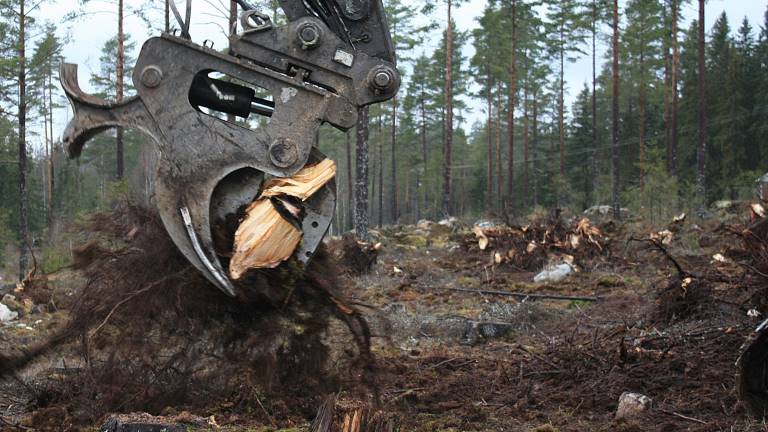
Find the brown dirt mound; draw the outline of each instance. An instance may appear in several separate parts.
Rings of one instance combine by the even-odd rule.
[[[329,245],[340,267],[347,273],[351,275],[360,275],[369,273],[377,262],[381,244],[376,244],[358,241],[351,235],[346,235],[340,240],[334,241]]]
[[[277,269],[255,272],[238,287],[244,294],[239,298],[228,298],[205,280],[176,249],[155,212],[128,204],[112,212],[95,215],[86,227],[95,238],[78,249],[74,265],[88,281],[69,306],[71,321],[50,340],[25,352],[0,356],[0,369],[5,375],[56,349],[81,362],[82,366],[30,383],[36,394],[33,410],[62,406],[75,425],[91,422],[106,413],[144,411],[157,414],[167,407],[207,410],[222,404],[232,410],[246,410],[267,421],[278,415],[313,417],[319,396],[335,390],[342,381],[355,380],[354,373],[369,377],[372,367],[367,323],[336,292],[333,265],[322,250],[307,268],[291,261]],[[333,317],[348,325],[344,353],[334,353],[328,342]],[[262,404],[265,396],[290,394],[290,407],[277,396]],[[349,366],[345,374],[334,373],[340,362]],[[331,358],[336,369],[329,368]]]

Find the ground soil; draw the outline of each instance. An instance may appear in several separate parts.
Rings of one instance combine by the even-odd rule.
[[[725,229],[716,220],[703,225],[686,222],[674,227],[674,239],[660,248],[645,240],[654,229],[641,223],[609,224],[602,226],[606,251],[575,257],[577,272],[559,282],[532,283],[535,271],[495,257],[508,253],[493,242],[483,251],[474,246],[474,237],[468,227],[439,225],[390,227],[374,232],[375,241],[383,244],[368,274],[345,270],[341,262],[336,288],[363,314],[371,328],[375,366],[372,384],[363,369],[351,367],[344,354],[353,349],[342,324],[333,320],[322,341],[331,351],[327,366],[351,373],[334,374],[334,388],[311,392],[294,385],[284,391],[266,391],[248,399],[220,396],[192,403],[155,405],[153,414],[182,423],[186,417],[196,429],[253,430],[308,429],[317,411],[332,390],[339,407],[365,405],[390,416],[403,431],[733,431],[765,430],[738,398],[736,363],[745,340],[767,312],[765,297],[768,280],[741,264],[748,263],[735,228]],[[104,417],[86,424],[77,418],[71,402],[48,403],[36,383],[61,379],[79,361],[75,350],[49,354],[0,386],[0,429],[81,430],[100,424]],[[0,330],[2,348],[32,345],[50,335],[67,317],[67,311],[48,307],[31,311]],[[642,393],[653,400],[651,409],[632,419],[614,419],[620,394],[627,391]],[[65,294],[83,283],[77,272],[66,270],[49,276],[49,285]],[[598,301],[540,300],[483,293],[487,291],[596,297]],[[341,240],[332,247],[331,256],[344,257]],[[729,226],[749,223],[738,219]],[[726,260],[712,259],[719,252]],[[761,316],[747,316],[751,309]]]

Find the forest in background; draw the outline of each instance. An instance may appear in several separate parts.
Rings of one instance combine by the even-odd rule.
[[[367,211],[368,225],[377,226],[453,216],[466,219],[488,216],[515,218],[556,206],[572,214],[596,205],[610,205],[620,218],[622,208],[653,223],[683,211],[706,215],[706,208],[719,200],[753,198],[756,179],[768,169],[768,16],[731,23],[723,13],[712,28],[699,27],[702,17],[679,29],[681,8],[688,6],[707,13],[705,1],[661,0],[565,0],[554,2],[527,0],[488,0],[475,28],[465,32],[456,27],[450,13],[462,1],[414,2],[384,1],[403,79],[400,94],[390,102],[370,107],[366,122],[346,134],[324,125],[317,145],[338,164],[338,203],[334,234],[354,227],[354,202]],[[87,146],[81,158],[69,160],[53,128],[55,112],[70,109],[57,82],[64,44],[55,26],[79,19],[76,12],[56,24],[36,21],[40,8],[55,7],[55,1],[0,0],[0,253],[0,273],[11,279],[26,273],[28,254],[18,252],[34,249],[45,271],[68,264],[71,233],[66,228],[94,211],[106,209],[127,198],[150,203],[156,156],[141,134],[130,130],[102,134]],[[128,6],[117,0],[115,35],[101,49],[99,70],[87,79],[100,97],[119,100],[132,93],[131,74],[139,42],[123,31],[124,12],[139,15],[155,30],[173,27],[162,1]],[[578,57],[592,57],[595,79],[579,88],[565,89],[564,71]],[[259,6],[270,11],[276,23],[282,19],[272,0]],[[483,121],[469,122],[472,106],[482,106]],[[611,45],[607,57],[596,57],[598,43]],[[565,92],[578,94],[572,106],[565,106]],[[475,47],[472,58],[464,56],[468,45]]]

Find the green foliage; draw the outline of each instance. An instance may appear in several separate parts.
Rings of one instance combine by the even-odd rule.
[[[666,172],[665,162],[660,151],[653,151],[649,156],[649,160],[643,167],[645,176],[638,186],[626,190],[622,200],[627,203],[632,216],[639,216],[652,225],[659,223],[666,223],[683,211],[679,202],[680,192],[677,179]]]
[[[42,269],[44,273],[52,273],[72,264],[72,254],[70,249],[71,245],[70,239],[65,237],[59,239],[55,242],[47,244],[42,248]]]

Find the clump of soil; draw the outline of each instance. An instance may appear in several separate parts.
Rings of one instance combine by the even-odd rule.
[[[702,317],[715,308],[712,286],[711,282],[703,278],[683,274],[673,276],[661,282],[657,289],[654,307],[650,317],[652,322],[661,323],[670,323],[681,320]]]
[[[339,241],[335,242],[331,246],[337,258],[339,264],[349,275],[360,275],[369,273],[377,261],[381,245],[359,241],[350,235],[346,235]]]
[[[371,377],[372,359],[369,348],[369,332],[366,322],[336,291],[335,271],[326,253],[320,250],[308,268],[291,261],[277,269],[256,271],[238,286],[243,295],[233,299],[218,291],[178,252],[154,211],[128,204],[112,212],[95,215],[85,227],[94,238],[77,250],[74,264],[88,282],[66,307],[70,310],[70,320],[53,338],[24,352],[0,356],[3,375],[17,370],[41,356],[55,351],[79,366],[51,379],[39,379],[32,384],[36,393],[35,410],[61,407],[74,424],[91,423],[106,413],[142,411],[159,414],[168,406],[205,411],[224,404],[230,410],[246,410],[267,422],[280,415],[313,417],[320,396],[336,390],[342,381],[357,381],[355,374]],[[347,325],[349,331],[334,335],[331,325],[334,317]],[[339,337],[346,350],[340,353],[332,352],[330,337]],[[291,395],[289,404],[281,401],[280,395]],[[339,368],[339,362],[350,367]]]

